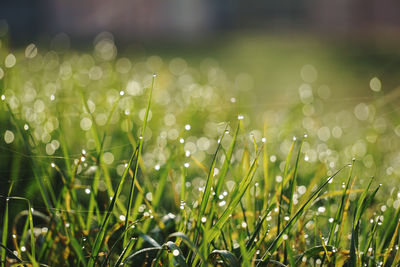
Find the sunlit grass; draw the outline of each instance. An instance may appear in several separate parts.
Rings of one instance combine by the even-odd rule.
[[[1,106],[0,121],[2,160],[2,220],[1,257],[3,266],[14,264],[86,266],[117,266],[121,264],[132,266],[201,266],[212,265],[235,266],[333,266],[394,265],[399,263],[399,227],[400,195],[395,177],[399,174],[398,149],[400,145],[397,111],[390,108],[390,100],[380,94],[382,84],[378,78],[368,78],[374,96],[338,111],[332,106],[331,89],[317,80],[315,67],[306,63],[299,71],[303,81],[297,86],[298,98],[290,101],[290,108],[266,108],[262,113],[247,100],[242,100],[243,88],[251,90],[252,77],[241,73],[233,83],[215,61],[207,59],[198,67],[191,66],[183,58],[175,58],[167,62],[155,55],[138,61],[117,57],[117,49],[110,35],[99,35],[91,53],[81,53],[73,50],[40,52],[32,43],[23,51],[10,52],[5,47],[1,47],[0,84]]]

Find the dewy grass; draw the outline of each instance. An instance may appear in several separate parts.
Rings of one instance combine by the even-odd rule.
[[[236,90],[243,82],[242,76],[233,84],[217,65],[208,60],[198,69],[190,66],[182,59],[174,59],[166,65],[162,58],[153,56],[143,61],[132,62],[128,59],[104,59],[99,51],[83,54],[72,50],[65,54],[49,51],[31,58],[25,58],[17,51],[17,64],[10,68],[0,67],[4,74],[0,79],[0,135],[2,190],[0,194],[1,266],[23,265],[44,266],[209,266],[344,266],[395,266],[400,263],[399,240],[400,194],[395,179],[387,179],[386,174],[397,175],[394,156],[397,152],[396,120],[374,118],[379,105],[372,102],[360,108],[349,107],[336,121],[326,105],[327,100],[311,89],[315,103],[308,99],[293,106],[294,113],[275,110],[261,111],[245,102],[247,96]],[[342,120],[358,126],[358,133],[341,125]],[[365,120],[357,119],[364,107],[371,111]],[[0,46],[0,63],[9,51]],[[295,140],[289,137],[305,133],[309,137]],[[381,176],[373,180],[366,179],[371,172]],[[383,133],[383,125],[396,131]],[[158,71],[156,91],[153,71]],[[347,166],[351,162],[349,173],[339,166]],[[379,139],[378,131],[391,146]],[[380,181],[385,181],[382,186],[375,186]],[[353,154],[360,158],[355,163]]]

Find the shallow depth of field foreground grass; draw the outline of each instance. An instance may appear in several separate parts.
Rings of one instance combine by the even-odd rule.
[[[0,249],[2,266],[19,265],[52,266],[255,266],[394,266],[400,263],[399,232],[400,193],[398,187],[400,134],[398,110],[392,108],[392,98],[398,95],[396,89],[386,96],[381,92],[381,82],[377,77],[370,80],[373,96],[335,110],[329,87],[316,81],[314,66],[306,65],[300,70],[304,81],[298,85],[299,98],[288,109],[267,108],[261,113],[249,102],[243,102],[241,95],[252,79],[243,73],[232,82],[215,61],[206,58],[199,67],[190,65],[180,57],[167,61],[153,55],[141,61],[119,58],[112,39],[106,35],[95,39],[95,49],[88,54],[71,50],[38,52],[34,44],[12,53],[3,44],[0,55],[0,114],[1,236]]]

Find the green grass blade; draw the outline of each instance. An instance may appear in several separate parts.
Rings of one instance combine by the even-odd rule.
[[[237,138],[239,131],[240,127],[240,123],[238,123],[237,127],[234,134],[230,145],[225,156],[225,159],[223,165],[221,169],[221,173],[218,178],[215,191],[215,196],[216,198],[220,195],[225,179],[227,173],[230,165],[231,164],[231,160],[235,146],[237,142]]]
[[[259,234],[262,228],[264,222],[267,217],[271,211],[275,208],[276,204],[274,203],[273,202],[265,211],[263,216],[256,225],[255,229],[252,235],[247,242],[246,247],[247,250],[250,250],[255,243],[255,240]]]
[[[88,265],[89,267],[93,267],[95,264],[97,260],[98,254],[102,246],[106,230],[107,230],[108,223],[110,218],[116,202],[120,194],[125,180],[129,172],[130,167],[132,164],[137,154],[138,148],[136,148],[132,154],[130,159],[125,169],[114,195],[108,208],[99,231],[96,237],[93,247],[92,254],[89,260]]]
[[[206,208],[208,203],[209,203],[209,199],[211,194],[211,188],[213,184],[213,181],[215,166],[217,158],[218,151],[220,150],[222,142],[220,141],[218,145],[214,154],[213,153],[213,158],[208,174],[206,182],[206,184],[202,198],[199,210],[196,222],[196,233],[198,233],[201,225],[201,219],[205,213]],[[220,140],[222,140],[223,137],[225,133],[225,130],[220,139]]]
[[[311,258],[312,257],[319,257],[320,255],[320,253],[324,253],[326,248],[326,250],[331,252],[335,251],[335,247],[328,245],[324,247],[325,246],[319,245],[321,246],[316,246],[311,248],[296,256],[295,255],[295,260],[296,264],[300,264],[301,261],[303,257]]]
[[[130,190],[128,203],[127,207],[125,224],[125,228],[126,230],[131,219],[131,209],[133,201],[133,196],[135,185],[135,181],[137,178],[138,170],[141,157],[141,153],[143,145],[144,136],[147,124],[148,117],[151,105],[152,96],[154,85],[156,75],[153,75],[151,86],[146,109],[142,127],[141,135],[139,138],[138,153],[134,169],[134,175],[131,182],[131,186]],[[126,245],[127,241],[127,237],[125,233],[124,241],[124,245]]]
[[[28,205],[28,216],[30,232],[30,239],[31,253],[32,257],[31,259],[32,263],[34,266],[38,266],[38,264],[36,260],[36,248],[34,232],[33,219],[32,214],[32,210],[30,202],[28,199],[21,197],[17,197],[13,196],[15,197],[9,197],[9,199],[26,201]]]
[[[4,249],[6,253],[7,254],[11,257],[18,261],[19,263],[23,263],[22,259],[21,259],[13,253],[13,251],[8,248],[2,243],[0,243],[0,247]],[[4,263],[5,265],[5,262]]]
[[[139,250],[134,253],[130,255],[124,260],[122,264],[124,265],[130,261],[131,261],[140,255],[146,253],[146,254],[151,251],[157,251],[162,250],[162,247],[160,246],[158,247],[152,247],[146,248]]]
[[[304,138],[303,138],[300,144],[297,156],[294,170],[293,177],[290,183],[289,188],[289,203],[288,212],[290,216],[292,212],[293,201],[293,198],[295,191],[297,180],[297,176],[300,159],[301,151],[304,142]]]
[[[372,200],[375,196],[381,185],[379,185],[368,197],[367,194],[373,180],[373,178],[372,177],[367,187],[363,193],[360,197],[358,201],[354,218],[353,223],[351,240],[350,247],[350,255],[349,262],[350,266],[354,266],[357,262],[358,241],[358,236],[360,220],[362,215],[367,207],[368,207]]]
[[[335,243],[332,239],[333,235],[337,225],[339,225],[339,228],[342,223],[344,210],[346,201],[347,201],[348,196],[347,192],[349,188],[350,183],[354,167],[355,160],[353,160],[349,173],[345,187],[344,186],[340,204],[338,210],[337,210],[335,218],[332,224],[328,238],[328,244],[333,244],[334,242],[335,246],[339,246],[339,236],[340,232],[338,229],[335,241]]]
[[[279,208],[277,220],[277,234],[279,234],[281,225],[282,209],[282,203],[284,192],[284,181],[286,180],[288,173],[289,166],[292,154],[296,141],[296,139],[294,138],[288,153],[285,163],[283,178],[283,181],[281,182],[280,189],[279,203],[278,208]]]
[[[265,138],[263,141],[264,142],[263,155],[263,165],[264,183],[264,198],[267,199],[268,199],[269,189],[270,184],[269,175],[269,159],[266,140]],[[264,136],[266,136],[266,123],[264,126]],[[268,204],[267,202],[264,202],[264,208],[266,208]]]
[[[225,266],[238,267],[240,267],[241,266],[239,261],[235,255],[229,251],[225,250],[213,250],[209,255],[209,259],[216,267],[217,263],[217,258],[220,258],[223,262]]]
[[[282,231],[278,233],[277,237],[275,239],[270,245],[267,250],[261,258],[262,260],[269,259],[270,257],[276,250],[280,245],[282,241],[283,234],[297,221],[302,214],[322,190],[336,175],[344,169],[347,165],[337,171],[331,176],[320,186],[319,187],[300,208],[296,213],[288,222]]]
[[[8,209],[9,203],[9,197],[11,193],[13,185],[13,183],[12,182],[9,188],[5,204],[3,219],[2,239],[1,243],[2,242],[3,244],[7,244],[8,232],[8,218],[9,214]],[[1,254],[1,258],[2,266],[5,266],[5,263],[7,251],[5,249]]]
[[[164,192],[165,194],[165,187],[168,175],[168,171],[169,171],[171,165],[170,160],[166,165],[161,171],[160,177],[158,181],[158,185],[155,193],[153,199],[152,204],[155,210],[156,208],[157,210],[159,203],[160,205],[161,198],[163,194]]]
[[[69,235],[70,240],[71,244],[71,245],[79,260],[83,265],[84,266],[88,265],[87,264],[87,262],[84,253],[83,255],[83,251],[82,247],[73,235]]]
[[[170,241],[169,241],[162,245],[162,248],[170,254],[172,254],[173,258],[180,267],[188,267],[188,266],[181,250],[174,242]],[[155,260],[153,260],[153,262],[152,266],[158,266],[159,264],[159,260],[161,257],[163,250],[160,250]]]
[[[254,160],[247,173],[240,183],[234,188],[231,199],[227,207],[221,216],[213,226],[208,233],[208,240],[211,241],[217,237],[225,224],[228,220],[230,215],[232,214],[236,207],[239,203],[250,184],[255,173],[258,160],[261,150],[259,150]]]
[[[114,267],[120,266],[124,260],[127,256],[127,254],[132,248],[134,244],[134,242],[132,242],[136,239],[132,238],[131,238],[128,243],[126,247],[123,250],[119,257],[114,265]]]
[[[170,234],[167,239],[168,240],[172,238],[178,238],[182,239],[184,243],[188,246],[188,248],[199,256],[203,263],[204,264],[206,264],[206,259],[204,256],[190,239],[185,234],[180,232],[175,232],[177,233]]]

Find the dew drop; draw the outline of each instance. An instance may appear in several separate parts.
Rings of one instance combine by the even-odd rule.
[[[180,254],[179,250],[175,249],[174,249],[172,253],[173,253],[174,256],[178,256]]]

